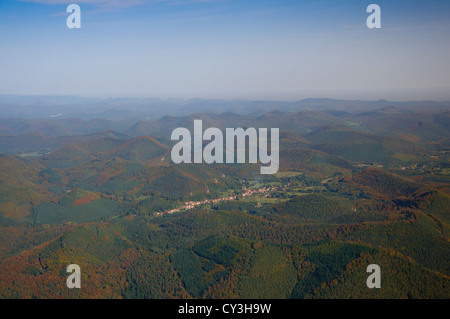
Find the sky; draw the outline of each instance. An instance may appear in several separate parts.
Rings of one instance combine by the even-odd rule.
[[[0,0],[0,94],[41,95],[71,95],[105,97],[130,96],[134,97],[256,99],[294,100],[316,97],[377,100],[450,100],[450,1],[446,0],[370,0],[315,0],[128,0]],[[366,26],[367,6],[376,2],[381,8],[381,29],[370,29]],[[81,29],[68,29],[66,8],[73,2],[81,7]]]

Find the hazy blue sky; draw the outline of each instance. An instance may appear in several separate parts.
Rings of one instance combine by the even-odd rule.
[[[96,96],[131,96],[296,99],[307,97],[319,97],[408,100],[415,99],[450,100],[450,0],[409,1],[391,0],[386,1],[336,0],[332,1],[205,0],[0,0],[0,94],[66,94]],[[366,27],[366,7],[372,3],[380,4],[382,11],[382,29],[371,30]],[[68,29],[66,7],[71,3],[79,4],[82,11],[82,29]]]

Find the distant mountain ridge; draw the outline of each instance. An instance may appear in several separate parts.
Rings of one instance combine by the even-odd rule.
[[[355,152],[354,147],[363,147],[365,142],[367,156],[374,152],[380,156],[386,151],[406,150],[406,153],[424,153],[420,144],[424,142],[430,146],[429,142],[447,145],[450,132],[450,109],[437,110],[430,109],[416,110],[412,107],[388,107],[356,113],[341,111],[272,111],[260,114],[251,114],[243,115],[231,112],[219,113],[194,113],[186,116],[182,115],[173,116],[167,115],[155,120],[140,119],[136,120],[125,119],[121,120],[94,119],[90,120],[80,119],[0,119],[0,153],[18,154],[37,152],[42,156],[66,145],[74,143],[80,144],[104,138],[124,141],[143,136],[150,136],[166,146],[171,146],[170,136],[173,130],[178,127],[193,128],[193,120],[198,119],[203,120],[203,128],[216,127],[223,130],[228,127],[278,128],[283,132],[291,132],[315,144],[316,150],[338,155],[352,152],[359,157],[361,152]],[[383,150],[379,149],[382,145],[386,146]]]
[[[374,101],[352,100],[343,100],[324,98],[309,98],[298,101],[244,100],[196,99],[189,99],[185,100],[179,99],[135,98],[128,97],[118,98],[107,98],[103,99],[72,96],[36,96],[0,95],[0,118],[37,118],[41,119],[66,118],[78,118],[86,120],[98,119],[122,120],[127,119],[138,120],[136,119],[153,120],[158,119],[166,115],[177,116],[184,116],[196,113],[221,113],[230,112],[243,115],[254,114],[261,114],[273,111],[301,111],[305,110],[322,111],[343,111],[353,113],[385,108],[408,107],[418,110],[423,108],[441,110],[450,108],[450,101],[437,102],[429,101],[398,102],[383,100]]]

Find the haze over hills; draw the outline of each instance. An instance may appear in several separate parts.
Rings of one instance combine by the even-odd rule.
[[[129,119],[141,119],[154,120],[166,115],[173,116],[184,116],[197,113],[214,113],[218,114],[228,112],[240,114],[260,114],[272,111],[300,111],[304,110],[321,111],[326,110],[330,111],[361,112],[393,107],[408,107],[414,110],[428,109],[427,111],[449,109],[450,101],[437,102],[427,101],[396,102],[383,100],[373,101],[327,99],[321,98],[312,98],[289,102],[285,101],[197,99],[183,100],[179,99],[137,98],[90,98],[71,96],[34,96],[0,95],[0,118],[23,118],[44,119],[59,118],[102,119],[120,120]]]
[[[432,103],[426,109],[422,108],[423,102],[403,102],[395,106],[386,101],[371,102],[310,99],[291,104],[287,103],[278,110],[277,102],[237,102],[221,101],[221,106],[211,106],[207,112],[198,113],[196,107],[186,106],[186,115],[168,115],[172,112],[171,107],[151,109],[147,112],[159,112],[158,119],[147,119],[143,116],[133,120],[133,112],[128,112],[127,117],[115,120],[103,118],[88,119],[84,118],[65,118],[59,117],[51,119],[37,118],[24,119],[18,118],[0,118],[0,148],[2,152],[16,154],[31,152],[45,154],[71,143],[80,143],[101,138],[109,138],[125,140],[142,136],[153,136],[169,146],[171,131],[178,127],[191,127],[194,119],[202,119],[204,127],[216,127],[223,129],[230,127],[277,127],[284,131],[294,132],[313,142],[323,144],[318,148],[333,144],[334,148],[339,148],[340,138],[332,138],[337,131],[346,144],[353,140],[362,143],[366,142],[381,145],[383,139],[394,147],[404,148],[416,143],[418,148],[422,147],[429,148],[430,145],[421,145],[421,142],[446,143],[450,124],[450,104],[446,102]],[[260,103],[270,105],[272,110],[266,112],[260,111],[248,114],[245,103]],[[227,103],[240,105],[237,113],[220,111],[228,107]],[[36,107],[40,115],[46,107]],[[124,99],[124,109],[131,99]],[[338,154],[343,151],[336,149],[330,152]],[[282,109],[298,108],[292,111]],[[103,113],[94,113],[98,117]],[[310,105],[313,109],[305,109]],[[324,138],[328,134],[329,138]]]

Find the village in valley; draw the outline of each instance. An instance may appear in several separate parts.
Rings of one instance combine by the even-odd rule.
[[[266,197],[271,193],[278,190],[278,187],[274,186],[268,186],[255,189],[244,188],[241,195],[235,195],[222,197],[214,199],[206,199],[199,201],[190,201],[186,202],[180,207],[163,212],[158,212],[154,214],[157,216],[161,216],[165,214],[171,214],[192,209],[199,206],[207,204],[215,204],[221,202],[234,200],[238,200],[239,196],[243,198],[258,195],[263,195],[261,196]]]

